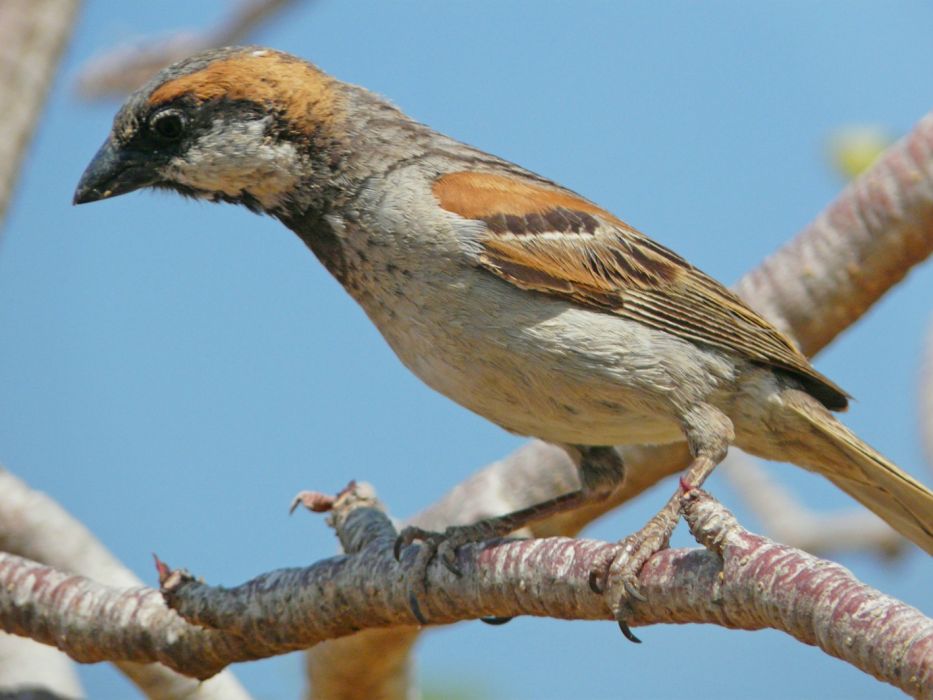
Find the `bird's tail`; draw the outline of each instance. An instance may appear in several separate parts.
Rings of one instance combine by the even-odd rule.
[[[786,406],[796,420],[795,435],[808,438],[795,444],[790,450],[789,459],[801,466],[821,474],[883,519],[896,530],[933,556],[933,492],[880,454],[861,440],[812,398],[799,392],[787,392],[784,397]]]

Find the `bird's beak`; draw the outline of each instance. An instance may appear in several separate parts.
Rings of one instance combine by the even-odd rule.
[[[151,163],[145,154],[121,148],[111,137],[104,143],[85,170],[79,182],[74,195],[73,204],[81,204],[101,200],[127,193],[154,183],[157,179],[152,169]]]

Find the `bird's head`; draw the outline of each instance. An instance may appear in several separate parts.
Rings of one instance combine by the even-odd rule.
[[[305,61],[277,51],[255,47],[212,49],[181,61],[161,71],[150,82],[131,95],[115,117],[111,133],[81,177],[74,196],[75,204],[97,201],[147,187],[171,189],[196,198],[245,204],[249,208],[275,214],[286,208],[307,208],[316,188],[310,181],[321,170],[332,169],[343,109],[339,83]]]

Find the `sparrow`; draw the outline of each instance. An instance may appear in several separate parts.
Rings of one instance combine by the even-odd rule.
[[[687,442],[693,458],[676,492],[644,528],[622,541],[621,553],[595,570],[590,585],[605,596],[623,628],[640,593],[636,576],[646,560],[666,545],[679,517],[682,489],[700,486],[733,444],[761,458],[790,462],[823,475],[933,555],[933,493],[859,439],[830,413],[846,409],[849,395],[813,368],[790,340],[716,280],[596,204],[551,180],[417,123],[378,95],[334,78],[299,57],[261,47],[229,47],[202,52],[166,68],[128,98],[115,117],[110,134],[81,177],[73,200],[80,205],[145,188],[168,189],[189,197],[238,204],[276,218],[297,235],[364,310],[402,362],[429,386],[508,431],[562,445],[577,466],[581,489],[521,510],[436,534],[409,527],[400,536],[396,549],[417,541],[456,573],[458,545],[509,534],[534,520],[610,495],[624,479],[624,466],[614,445]]]

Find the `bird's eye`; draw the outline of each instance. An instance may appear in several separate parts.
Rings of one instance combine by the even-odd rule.
[[[180,112],[173,110],[168,110],[158,113],[152,117],[150,124],[151,128],[163,139],[171,141],[180,138],[184,132],[185,126],[185,118]]]

